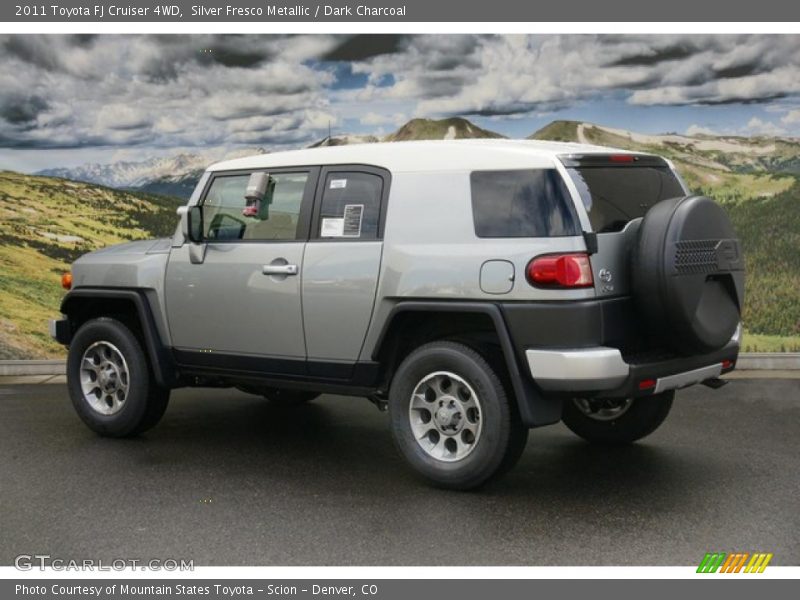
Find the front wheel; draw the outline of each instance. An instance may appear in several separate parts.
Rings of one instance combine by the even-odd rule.
[[[170,390],[158,386],[138,339],[126,325],[114,319],[102,317],[89,321],[82,325],[74,337],[70,346],[67,362],[67,381],[69,393],[74,407],[79,416],[88,427],[100,435],[111,437],[129,437],[144,432],[158,423],[167,408]]]
[[[522,424],[500,379],[484,357],[468,346],[453,342],[434,342],[418,348],[403,361],[393,379],[389,394],[389,411],[393,438],[399,450],[416,471],[434,484],[451,489],[472,489],[510,468],[522,453],[528,431]]]
[[[665,420],[671,408],[674,397],[674,390],[654,395],[639,398],[609,399],[592,399],[578,398],[564,402],[563,421],[571,431],[589,442],[608,444],[630,444],[654,432]]]

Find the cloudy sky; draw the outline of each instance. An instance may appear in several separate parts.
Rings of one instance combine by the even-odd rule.
[[[335,133],[388,133],[410,118],[460,115],[510,137],[524,137],[554,119],[578,119],[650,133],[669,132],[800,136],[800,35],[648,36],[609,35],[509,36],[463,35],[378,35],[228,36],[12,35],[0,38],[0,168],[31,171],[47,167],[141,159],[183,151],[227,151],[240,147],[284,148],[301,146],[326,136],[329,124]]]

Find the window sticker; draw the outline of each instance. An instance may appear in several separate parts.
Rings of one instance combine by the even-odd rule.
[[[342,189],[346,188],[347,183],[347,179],[332,179],[329,185],[329,189]]]
[[[344,206],[343,228],[342,237],[360,237],[361,233],[361,228],[364,209],[364,204],[348,204]]]
[[[320,237],[342,237],[344,234],[344,230],[345,218],[322,218]]]

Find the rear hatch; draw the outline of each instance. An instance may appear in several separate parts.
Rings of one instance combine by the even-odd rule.
[[[665,199],[683,196],[686,192],[680,180],[664,159],[655,156],[635,154],[597,154],[559,156],[588,215],[592,230],[597,236],[597,252],[591,258],[597,296],[616,296],[630,294],[628,262],[631,246],[635,241],[641,219],[653,205]]]

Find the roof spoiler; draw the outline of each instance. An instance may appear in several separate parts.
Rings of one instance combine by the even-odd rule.
[[[594,153],[590,154],[573,154],[559,155],[559,158],[565,167],[630,167],[634,166],[645,167],[667,167],[669,166],[666,160],[658,156],[646,154],[622,153],[617,153],[599,154]]]

